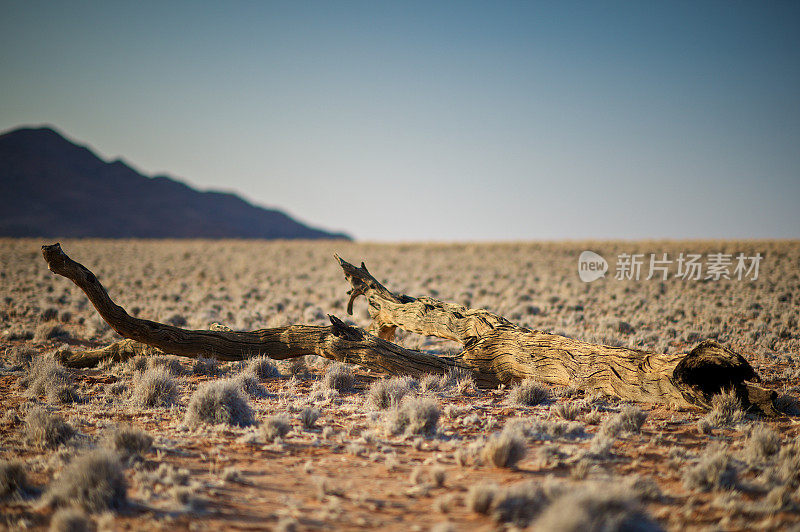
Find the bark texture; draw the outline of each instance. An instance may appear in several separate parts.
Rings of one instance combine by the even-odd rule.
[[[367,299],[372,323],[369,329],[390,340],[396,329],[453,340],[462,344],[461,363],[479,374],[494,376],[499,382],[508,383],[534,378],[544,382],[612,395],[631,401],[666,404],[678,407],[709,407],[712,396],[724,389],[734,389],[745,405],[754,406],[766,414],[774,414],[774,393],[754,385],[761,380],[744,358],[712,340],[703,341],[688,354],[660,354],[632,349],[594,344],[520,327],[502,317],[481,309],[472,309],[426,297],[415,298],[392,293],[374,278],[363,263],[358,268],[336,256],[351,286],[348,312],[352,313],[353,300],[362,295]]]
[[[245,332],[222,330],[189,330],[133,317],[113,302],[92,272],[67,256],[58,244],[42,247],[43,255],[51,271],[73,281],[87,296],[98,312],[111,327],[126,339],[105,348],[73,354],[63,363],[79,367],[94,365],[103,360],[121,361],[132,356],[168,353],[190,357],[206,356],[224,360],[239,360],[261,354],[280,360],[312,354],[393,374],[419,376],[426,373],[469,372],[480,386],[491,386],[534,378],[551,384],[571,385],[590,392],[597,391],[631,401],[666,404],[677,407],[709,408],[711,396],[723,389],[733,388],[745,404],[767,415],[776,415],[773,403],[776,393],[754,385],[760,379],[744,358],[714,341],[704,341],[688,354],[669,355],[594,344],[520,327],[483,309],[471,309],[425,297],[416,298],[392,293],[372,276],[363,263],[358,268],[336,256],[351,287],[347,310],[351,314],[355,299],[363,295],[367,300],[372,321],[369,332],[349,326],[330,315],[331,326],[296,325]],[[398,327],[415,333],[455,340],[463,345],[463,350],[457,357],[442,357],[403,348],[391,342]]]
[[[331,326],[296,325],[245,332],[235,332],[228,330],[189,330],[130,316],[124,309],[113,302],[102,285],[90,270],[68,257],[58,244],[42,246],[43,256],[51,271],[72,281],[84,292],[102,318],[117,332],[126,339],[101,349],[73,353],[62,357],[62,362],[72,367],[91,367],[105,360],[118,362],[137,355],[172,354],[195,358],[202,356],[228,361],[242,360],[262,354],[280,360],[315,354],[330,359],[363,366],[388,373],[419,375],[426,373],[444,373],[458,366],[455,361],[407,349],[368,334],[363,330],[348,326],[331,315]]]

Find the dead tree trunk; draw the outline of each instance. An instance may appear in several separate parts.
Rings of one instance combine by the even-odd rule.
[[[92,367],[105,360],[121,361],[137,355],[172,354],[195,358],[202,356],[228,361],[242,360],[262,354],[280,360],[315,354],[323,357],[389,373],[417,375],[428,373],[443,373],[459,366],[457,362],[404,348],[368,334],[361,329],[350,327],[331,315],[331,326],[294,325],[248,332],[189,330],[130,316],[123,308],[115,304],[92,272],[66,255],[58,244],[41,247],[43,255],[51,271],[72,281],[83,291],[103,319],[117,332],[126,339],[101,349],[68,354],[62,357],[62,362],[71,367]]]
[[[757,406],[763,413],[773,413],[774,393],[746,381],[760,382],[760,378],[744,358],[712,340],[703,341],[688,354],[660,354],[632,349],[594,344],[520,327],[484,309],[472,309],[426,297],[415,298],[392,293],[373,277],[362,262],[361,267],[356,267],[336,256],[351,287],[347,310],[351,315],[354,300],[361,295],[366,297],[372,322],[369,330],[384,339],[391,340],[397,327],[419,334],[454,340],[464,346],[459,358],[462,364],[483,375],[491,375],[501,382],[507,383],[532,378],[545,382],[613,395],[631,401],[666,404],[678,407],[696,406],[706,408],[710,406],[710,398],[724,389],[734,389],[745,404]]]
[[[74,354],[62,361],[66,364],[79,367],[95,365],[105,359],[120,361],[131,356],[163,352],[190,357],[206,356],[224,360],[241,360],[261,353],[279,360],[313,354],[393,374],[419,376],[426,373],[444,373],[457,369],[470,372],[480,386],[488,386],[534,378],[553,384],[572,385],[588,391],[598,391],[632,401],[667,404],[678,407],[708,407],[711,396],[724,388],[733,388],[747,406],[753,406],[766,414],[774,414],[774,393],[746,382],[760,379],[742,357],[714,342],[703,342],[687,355],[664,355],[629,349],[597,345],[519,327],[483,309],[470,309],[425,297],[417,298],[394,294],[374,279],[363,264],[358,268],[337,257],[351,287],[347,311],[351,313],[354,300],[361,295],[366,296],[373,321],[371,327],[377,336],[347,325],[330,315],[331,326],[294,325],[248,332],[189,330],[133,317],[113,302],[92,272],[68,257],[57,244],[41,247],[50,270],[71,280],[84,292],[106,322],[126,339],[101,349]],[[442,357],[403,348],[390,341],[397,327],[420,334],[447,338],[461,343],[465,349],[457,357]]]

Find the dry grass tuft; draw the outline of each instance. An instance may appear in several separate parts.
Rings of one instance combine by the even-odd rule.
[[[175,486],[169,491],[173,499],[181,508],[182,512],[197,514],[204,512],[208,501],[197,494],[197,489],[193,486]]]
[[[748,438],[745,443],[744,452],[745,461],[751,465],[756,466],[778,454],[781,449],[781,441],[780,437],[774,430],[763,424],[756,424],[750,431]]]
[[[14,346],[7,348],[6,353],[13,362],[19,366],[25,366],[31,363],[36,356],[36,351],[24,345],[22,346]]]
[[[529,424],[517,418],[509,421],[506,425],[507,427],[514,426],[527,437],[536,440],[546,441],[557,439],[577,439],[585,436],[585,431],[583,425],[578,422],[569,422],[561,420],[539,419],[534,420]]]
[[[583,457],[573,463],[569,473],[570,477],[574,480],[584,480],[588,477],[592,470],[594,465],[592,460],[586,457]]]
[[[325,389],[341,392],[349,391],[353,386],[355,382],[355,378],[351,369],[349,366],[340,362],[334,362],[326,367],[322,380],[322,384]]]
[[[112,448],[122,456],[139,456],[145,454],[151,449],[153,440],[151,436],[145,432],[133,427],[117,427],[109,437],[109,442]]]
[[[77,508],[61,508],[54,513],[51,519],[49,530],[51,532],[92,532],[96,529],[91,519],[81,510]]]
[[[443,487],[445,483],[446,479],[446,470],[440,466],[436,466],[431,468],[429,472],[431,480],[435,487]]]
[[[597,435],[603,438],[612,439],[622,434],[629,433],[639,433],[647,417],[647,413],[641,410],[639,407],[631,405],[624,405],[619,413],[605,420],[599,427]]]
[[[299,418],[304,428],[308,430],[313,429],[315,426],[320,414],[319,410],[307,407],[302,409],[299,415]]]
[[[49,340],[67,340],[71,337],[69,332],[59,325],[54,324],[50,322],[46,322],[37,326],[33,335],[33,341],[37,343],[43,343]]]
[[[59,506],[80,506],[88,511],[119,510],[125,507],[127,503],[127,488],[122,465],[117,454],[106,450],[95,450],[78,457],[65,468],[58,480],[51,485],[46,495],[46,500],[51,504]]]
[[[417,381],[411,377],[406,376],[378,380],[372,383],[368,391],[368,401],[375,407],[379,409],[386,409],[396,405],[418,385]]]
[[[492,483],[477,484],[469,489],[466,499],[466,507],[474,512],[490,515],[497,521],[503,523],[509,523],[519,528],[526,528],[548,503],[552,495],[539,484],[532,481],[524,481],[501,488]]]
[[[264,380],[276,378],[280,378],[282,375],[275,364],[273,360],[266,356],[261,355],[250,359],[245,370],[253,374],[260,380]]]
[[[26,327],[20,325],[16,325],[11,327],[4,332],[3,336],[4,340],[12,341],[17,340],[31,340],[35,333]]]
[[[454,388],[459,395],[470,395],[475,393],[477,389],[474,378],[472,374],[464,374],[457,377],[454,384]]]
[[[146,357],[148,369],[164,369],[173,376],[177,377],[181,376],[185,373],[185,369],[178,357],[170,355],[161,355],[157,356],[150,356]]]
[[[219,375],[219,363],[217,359],[204,357],[201,356],[193,360],[191,370],[192,375],[215,376]]]
[[[143,372],[147,369],[148,365],[148,359],[144,356],[138,355],[126,361],[126,366],[130,371],[137,372]]]
[[[75,388],[71,385],[57,385],[49,388],[46,396],[49,403],[63,404],[67,404],[79,402],[80,398]]]
[[[350,442],[345,448],[346,452],[351,455],[361,457],[365,455],[369,451],[366,447],[360,444],[355,442]]]
[[[645,532],[662,530],[660,526],[647,514],[636,497],[628,490],[617,486],[600,484],[589,484],[579,489],[566,491],[544,510],[535,523],[536,529],[558,532],[609,531],[632,531]]]
[[[549,389],[539,382],[532,379],[528,379],[513,387],[508,394],[509,401],[514,404],[526,406],[533,406],[538,405],[550,400],[551,396]]]
[[[0,500],[8,498],[15,495],[24,495],[28,488],[25,470],[22,463],[18,462],[5,461],[0,461]]]
[[[796,440],[783,446],[780,451],[778,457],[777,464],[775,471],[778,477],[785,483],[793,487],[800,485],[800,441]]]
[[[492,516],[499,522],[511,523],[521,528],[527,527],[548,501],[547,496],[540,485],[532,481],[525,481],[506,487],[495,495],[492,506]]]
[[[660,501],[663,497],[663,493],[657,482],[653,478],[634,475],[627,478],[627,486],[633,496],[642,501]]]
[[[649,415],[636,405],[624,405],[617,417],[618,422],[622,431],[628,433],[637,433],[641,432],[641,428]]]
[[[244,479],[241,472],[236,466],[230,466],[225,468],[222,472],[220,476],[221,479],[227,482],[242,482]]]
[[[261,385],[259,377],[252,370],[246,369],[230,379],[237,383],[241,390],[247,394],[250,397],[255,399],[258,398],[268,397],[269,395],[268,391]]]
[[[712,425],[718,427],[726,427],[735,425],[741,422],[744,418],[745,414],[742,407],[742,403],[733,390],[728,390],[713,396],[712,401],[712,409],[702,418]]]
[[[410,478],[411,483],[416,485],[428,487],[434,487],[438,488],[443,487],[446,479],[446,470],[440,466],[427,466],[421,465],[413,468]]]
[[[498,467],[513,468],[525,455],[527,450],[525,439],[522,433],[514,428],[507,426],[503,431],[498,434],[492,435],[484,445],[481,451],[481,455],[484,460]]]
[[[491,508],[492,503],[499,490],[497,484],[483,482],[485,483],[475,484],[469,488],[466,498],[466,505],[469,510],[476,513],[488,514]]]
[[[30,397],[38,397],[45,395],[49,402],[65,404],[78,401],[78,395],[74,388],[71,375],[67,369],[59,363],[52,354],[38,356],[33,358],[29,374],[20,380],[20,385],[27,388],[26,394]]]
[[[713,447],[706,450],[695,465],[686,470],[683,475],[683,482],[687,488],[708,491],[718,489],[733,489],[737,482],[738,472],[729,454],[728,450],[720,447]]]
[[[598,430],[592,439],[590,447],[590,452],[599,457],[605,457],[610,453],[613,446],[616,441],[616,436],[602,430]]]
[[[711,435],[713,432],[714,426],[709,420],[702,416],[697,422],[696,426],[698,430],[701,434],[707,435]]]
[[[305,357],[296,357],[282,362],[282,366],[288,373],[288,374],[298,378],[305,378],[308,374],[308,366],[305,360]]]
[[[288,417],[284,416],[272,416],[265,419],[261,427],[261,431],[262,435],[266,440],[271,442],[283,437],[291,430],[291,426]]]
[[[74,429],[61,418],[58,415],[49,413],[41,407],[34,407],[28,413],[25,418],[25,434],[27,438],[31,443],[44,447],[54,448],[70,439],[75,433]]]
[[[335,483],[333,478],[320,477],[316,479],[317,487],[317,496],[319,500],[324,500],[328,497],[334,497],[343,498],[347,492],[340,485]]]
[[[178,403],[179,390],[173,374],[164,367],[152,367],[144,372],[135,376],[131,400],[133,404],[143,407],[166,407]]]
[[[437,402],[428,398],[418,398],[406,397],[401,403],[391,410],[387,418],[387,429],[391,434],[420,435],[426,435],[431,436],[435,434],[441,412]]]
[[[58,309],[54,307],[47,307],[41,312],[40,317],[42,322],[53,321],[58,318]]]
[[[419,390],[423,393],[428,393],[440,391],[446,387],[449,380],[448,376],[444,375],[426,374],[419,380]]]
[[[575,400],[562,403],[558,403],[551,408],[551,412],[555,415],[567,421],[575,421],[585,410],[585,406]]]
[[[247,400],[242,394],[237,382],[230,380],[220,380],[201,384],[191,397],[184,419],[185,423],[189,426],[197,426],[201,424],[224,424],[240,426],[248,426],[254,423],[252,410]]]

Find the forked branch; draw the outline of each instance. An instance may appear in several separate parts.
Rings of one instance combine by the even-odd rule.
[[[93,366],[104,360],[121,361],[132,356],[166,353],[195,358],[201,356],[229,361],[241,360],[261,354],[280,360],[309,355],[316,355],[389,373],[419,375],[427,373],[444,373],[459,366],[455,361],[407,349],[373,336],[360,329],[348,326],[331,315],[331,326],[296,325],[245,332],[217,330],[189,330],[130,316],[124,309],[113,302],[102,285],[90,270],[69,258],[58,244],[42,246],[43,256],[51,271],[72,281],[85,293],[100,315],[114,330],[127,339],[104,348],[67,355],[62,362],[73,367]]]

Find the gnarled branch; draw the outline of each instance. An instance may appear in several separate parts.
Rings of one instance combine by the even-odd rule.
[[[193,358],[204,356],[229,361],[241,360],[261,354],[280,360],[315,354],[330,359],[359,365],[384,372],[419,376],[426,373],[445,373],[459,366],[455,361],[407,349],[373,336],[360,329],[348,326],[331,315],[331,326],[296,325],[245,332],[218,330],[189,330],[130,316],[124,309],[113,302],[102,285],[90,270],[69,258],[58,244],[42,246],[42,253],[51,271],[72,281],[85,293],[103,319],[116,331],[127,339],[104,348],[65,355],[63,363],[75,367],[90,367],[104,360],[121,361],[132,356],[166,353]]]
[[[387,331],[399,328],[412,332],[458,341],[465,347],[459,358],[464,365],[483,375],[491,375],[501,382],[513,382],[533,378],[549,383],[600,392],[632,401],[666,404],[678,407],[709,407],[712,396],[724,389],[733,388],[745,405],[755,406],[765,414],[775,414],[773,403],[775,394],[753,384],[761,380],[744,358],[712,340],[703,341],[688,354],[661,354],[626,348],[594,344],[558,335],[527,329],[483,309],[472,309],[426,297],[415,298],[391,293],[371,275],[364,265],[356,267],[337,256],[346,278],[352,286],[349,312],[354,298],[362,294],[367,300],[372,321],[371,330]]]

